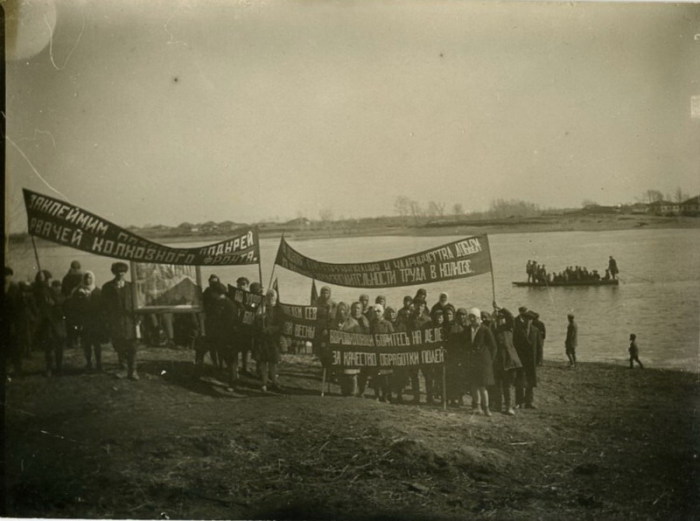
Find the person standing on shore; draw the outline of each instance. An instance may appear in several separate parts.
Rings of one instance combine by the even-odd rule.
[[[120,365],[126,360],[128,379],[139,380],[136,365],[136,323],[134,317],[134,313],[131,289],[131,282],[125,280],[125,276],[128,271],[128,265],[123,262],[117,262],[112,265],[111,270],[115,278],[102,285],[102,301],[107,327],[112,344],[119,357]],[[125,375],[119,374],[120,378]]]
[[[513,320],[513,343],[521,363],[522,367],[516,370],[515,395],[517,408],[523,408],[534,409],[534,389],[537,383],[536,348],[540,334],[538,329],[533,326],[527,307],[521,306],[519,309],[519,315]]]
[[[468,313],[469,325],[466,330],[467,358],[467,378],[470,384],[472,403],[472,413],[477,414],[483,414],[490,417],[489,398],[487,387],[495,385],[493,370],[493,361],[496,350],[496,344],[491,329],[481,322],[481,311],[477,308],[471,308]]]
[[[493,389],[493,393],[490,397],[493,409],[511,416],[515,415],[511,399],[511,388],[514,384],[517,370],[523,367],[513,344],[513,327],[514,319],[512,313],[506,309],[495,307],[494,314],[496,318],[496,324],[494,336],[496,341],[496,354],[494,358],[494,375],[495,385]]]
[[[576,367],[576,353],[578,329],[574,319],[575,318],[573,314],[567,314],[568,322],[565,346],[566,354],[569,360],[569,367]]]
[[[95,359],[95,366],[98,371],[102,371],[101,352],[101,343],[105,335],[103,327],[104,321],[101,292],[95,285],[95,277],[93,271],[86,271],[83,275],[83,282],[74,289],[70,299],[73,300],[80,333],[80,343],[83,349],[86,362],[86,369],[90,371],[93,367],[92,362],[93,352]]]
[[[61,293],[66,300],[72,295],[74,289],[82,283],[83,279],[83,273],[79,261],[73,260],[68,271],[61,281]],[[66,316],[67,348],[72,348],[78,345],[80,338],[80,334],[78,322],[79,320],[75,311],[69,305],[64,309]]]
[[[630,345],[628,350],[630,357],[630,369],[633,369],[633,362],[636,361],[641,369],[645,368],[639,358],[639,352],[638,347],[636,343],[636,334],[630,334]]]
[[[532,321],[532,325],[540,331],[541,335],[541,341],[537,347],[536,358],[536,362],[537,366],[543,366],[543,346],[546,336],[546,327],[544,323],[540,320],[540,315],[535,312],[531,312],[533,317]]]
[[[608,269],[613,280],[616,280],[616,277],[619,272],[619,270],[615,259],[611,256],[610,255],[609,260]]]

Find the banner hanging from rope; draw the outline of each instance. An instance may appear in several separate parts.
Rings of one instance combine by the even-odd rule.
[[[220,242],[194,248],[173,248],[150,241],[112,223],[75,205],[25,189],[23,189],[27,214],[29,234],[63,245],[98,255],[138,262],[147,262],[180,265],[243,265],[259,263],[260,258],[258,234],[255,228],[249,227],[238,230],[233,237]]]
[[[437,247],[417,253],[394,259],[362,263],[347,263],[343,264],[322,262],[306,257],[292,248],[282,237],[275,263],[287,269],[317,280],[340,286],[359,288],[378,288],[408,286],[469,277],[491,272],[491,265],[488,238],[486,234],[462,239]]]

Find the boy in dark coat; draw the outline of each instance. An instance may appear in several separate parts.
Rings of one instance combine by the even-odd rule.
[[[633,369],[633,362],[636,361],[639,365],[642,370],[644,367],[638,356],[639,352],[638,347],[636,343],[636,334],[630,334],[630,345],[628,350],[630,357],[630,369]]]

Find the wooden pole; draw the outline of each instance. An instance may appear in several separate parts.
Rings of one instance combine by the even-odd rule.
[[[443,410],[446,411],[447,409],[446,385],[446,367],[444,363],[443,362],[442,369],[442,394]]]
[[[31,239],[32,243],[36,261],[37,265],[37,270],[41,272],[41,267],[39,259],[38,252],[35,241],[34,237],[32,234]]]
[[[276,266],[276,258],[275,261],[273,264],[272,272],[271,273],[269,282],[268,287],[271,287],[275,270]],[[283,231],[280,241],[280,245],[281,243],[281,242],[284,238],[284,232]],[[262,281],[261,279],[261,283],[262,285]]]
[[[263,283],[262,269],[261,262],[261,258],[259,244],[259,230],[257,226],[255,229],[256,230],[256,234],[258,238],[258,260],[259,276],[259,280],[261,287]]]
[[[324,366],[322,373],[322,380],[321,397],[324,397],[325,387],[326,378],[327,372],[326,368]]]
[[[493,302],[497,302],[496,301],[495,280],[493,264],[491,254],[490,246],[488,240],[488,236],[487,234],[485,235],[488,249],[489,257],[490,270],[492,285],[492,292]]]

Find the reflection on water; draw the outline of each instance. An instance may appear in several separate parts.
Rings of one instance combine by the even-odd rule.
[[[564,343],[568,312],[574,312],[579,328],[578,359],[619,363],[626,363],[629,332],[635,332],[644,365],[680,368],[698,372],[700,341],[700,230],[627,230],[605,232],[563,232],[500,234],[488,237],[491,247],[498,304],[514,310],[522,304],[539,312],[547,327],[545,354],[548,359],[565,360]],[[364,262],[402,256],[453,241],[456,237],[370,237],[288,241],[302,254],[328,262]],[[510,282],[525,279],[525,264],[529,258],[545,264],[549,271],[561,271],[568,265],[578,265],[604,272],[609,254],[615,257],[621,270],[619,287],[559,288],[514,288]],[[488,274],[472,278],[425,285],[430,303],[436,301],[439,291],[447,291],[453,304],[459,307],[477,306],[489,310],[492,302],[491,278]],[[51,270],[55,277],[63,277],[72,259],[80,260],[84,269],[94,270],[100,285],[111,277],[109,270],[112,260],[37,241],[42,268]],[[291,303],[308,303],[311,284],[309,279],[277,267],[273,275],[279,279],[281,301]],[[19,278],[33,275],[36,266],[30,243],[10,249],[8,260]],[[256,281],[259,277],[256,266],[202,268],[203,281],[214,272],[225,282],[232,283],[241,274]],[[263,284],[268,285],[279,240],[267,239],[261,241]],[[386,296],[389,305],[400,306],[403,295],[414,295],[419,286],[370,291],[372,300],[380,293]],[[349,302],[356,299],[363,290],[332,286],[334,299]],[[183,247],[202,243],[176,244]]]

